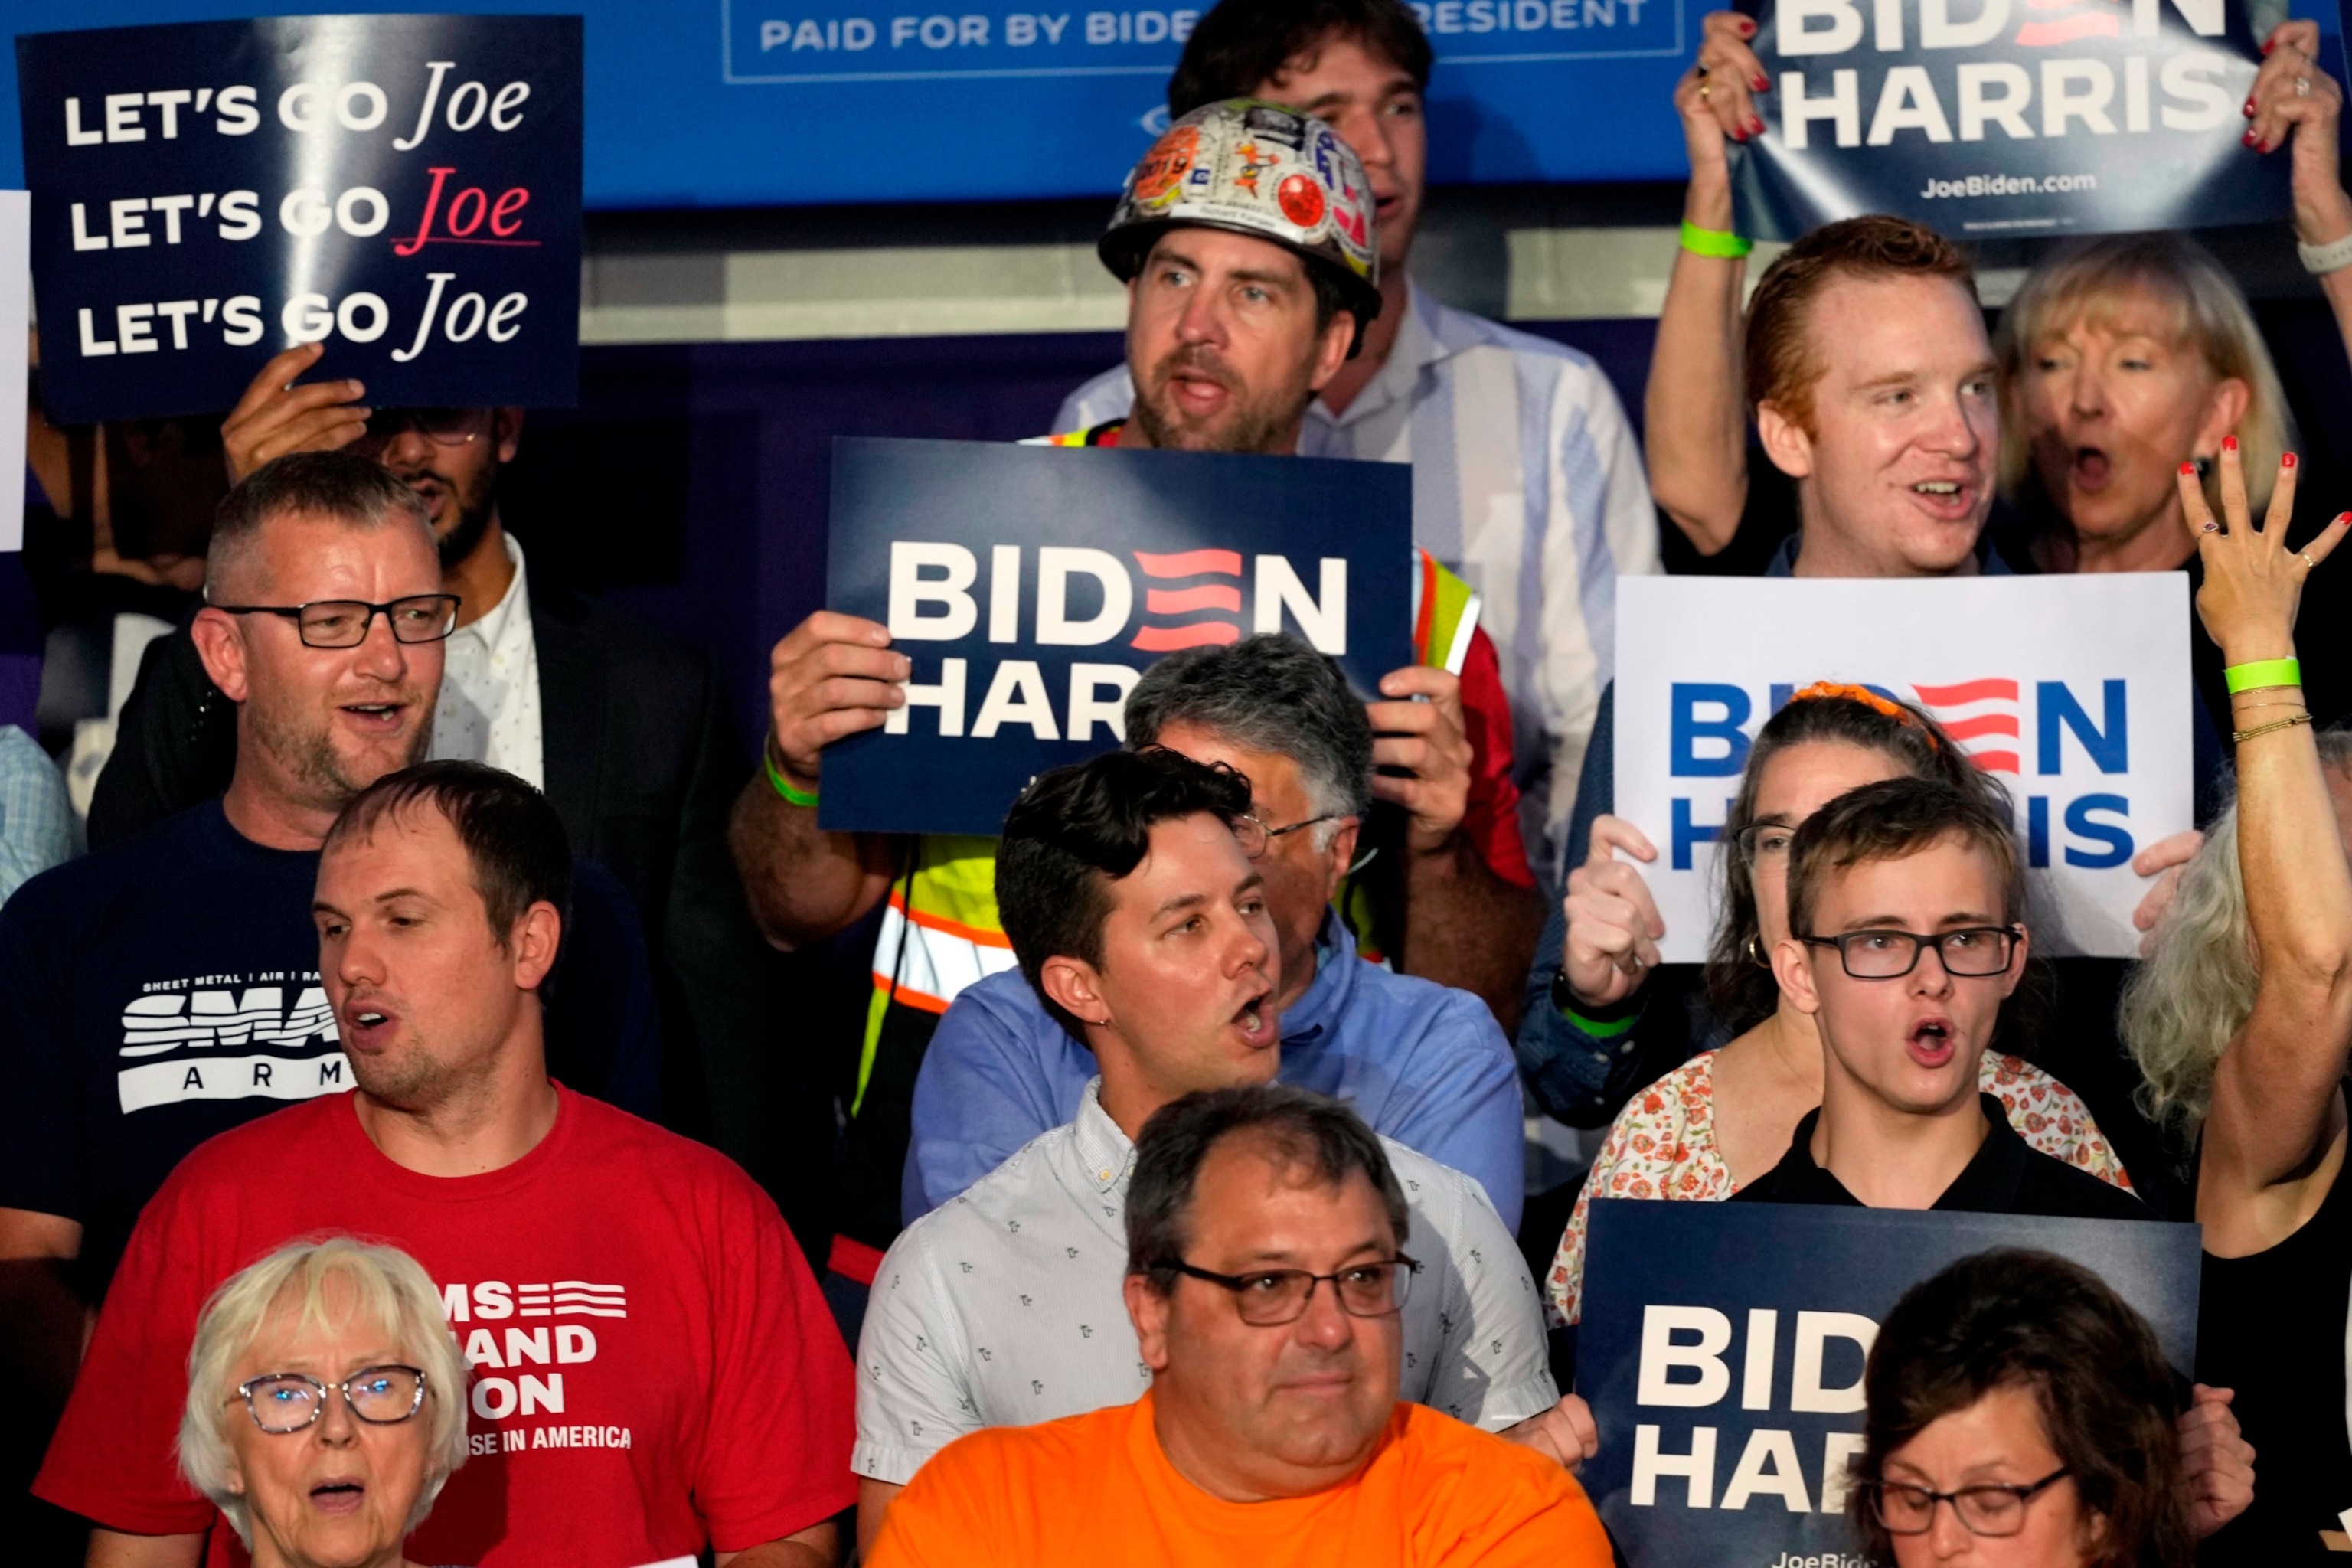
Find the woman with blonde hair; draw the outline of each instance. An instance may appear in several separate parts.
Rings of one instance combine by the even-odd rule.
[[[181,1469],[190,1484],[217,1505],[259,1568],[412,1568],[402,1549],[466,1455],[466,1364],[441,1311],[439,1294],[418,1263],[398,1249],[337,1236],[295,1242],[279,1248],[225,1281],[205,1307],[189,1355],[189,1393],[178,1438]]]

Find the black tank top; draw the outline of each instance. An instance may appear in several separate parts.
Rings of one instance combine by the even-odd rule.
[[[2352,1507],[2352,1439],[2347,1438],[2346,1372],[2347,1306],[2352,1306],[2352,1183],[2341,1169],[2320,1209],[2291,1237],[2267,1250],[2239,1258],[2203,1258],[2197,1359],[2199,1382],[2236,1390],[2231,1407],[2255,1452],[2255,1500],[2246,1512],[2207,1542],[2199,1556],[2205,1564],[2345,1563],[2346,1556],[2328,1553],[2319,1532],[2345,1531],[2338,1513]]]

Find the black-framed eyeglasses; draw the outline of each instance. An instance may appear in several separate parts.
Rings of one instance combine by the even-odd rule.
[[[2017,942],[2024,935],[2020,927],[1965,927],[1928,935],[1899,930],[1865,930],[1828,937],[1809,934],[1801,939],[1805,944],[1838,949],[1845,973],[1859,979],[1888,979],[1905,977],[1914,971],[1924,948],[1934,947],[1947,973],[1955,977],[1985,977],[2003,973],[2011,967]]]
[[[2006,1537],[2021,1531],[2029,1501],[2072,1473],[2063,1467],[2032,1484],[1983,1484],[1945,1493],[1906,1483],[1883,1481],[1870,1484],[1876,1518],[1892,1535],[1924,1534],[1932,1528],[1937,1506],[1949,1501],[1962,1525],[1974,1536]]]
[[[1254,814],[1245,814],[1233,819],[1233,829],[1246,857],[1253,860],[1261,858],[1275,840],[1322,824],[1339,820],[1339,814],[1326,814],[1278,827],[1270,826]]]
[[[1409,1295],[1411,1279],[1422,1265],[1401,1252],[1392,1259],[1358,1264],[1331,1274],[1317,1274],[1302,1269],[1269,1269],[1236,1276],[1208,1271],[1172,1258],[1153,1266],[1220,1286],[1234,1294],[1241,1320],[1254,1326],[1280,1326],[1303,1317],[1318,1284],[1329,1281],[1341,1309],[1351,1316],[1372,1319],[1398,1313]]]
[[[460,595],[437,594],[407,596],[383,604],[344,600],[316,601],[295,606],[220,605],[210,606],[230,615],[268,614],[295,620],[301,642],[315,648],[347,648],[364,644],[376,615],[383,615],[396,641],[413,645],[444,640],[454,631]]]
[[[475,407],[423,407],[376,410],[370,417],[365,431],[349,447],[356,456],[376,457],[401,435],[413,429],[437,446],[451,447],[464,447],[488,432],[492,410]]]
[[[426,1374],[418,1368],[397,1363],[368,1367],[334,1384],[299,1373],[278,1373],[256,1377],[237,1385],[236,1391],[258,1426],[265,1432],[279,1435],[300,1431],[315,1424],[323,1414],[330,1394],[340,1392],[355,1418],[374,1425],[394,1425],[410,1419],[420,1409],[426,1387]]]

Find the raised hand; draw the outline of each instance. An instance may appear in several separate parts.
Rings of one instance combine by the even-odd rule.
[[[2296,486],[2296,455],[2284,454],[2262,529],[2252,526],[2237,440],[2227,437],[2219,458],[2223,517],[2214,518],[2192,463],[2182,463],[2178,479],[2185,520],[2197,542],[2205,574],[2195,603],[2205,627],[2231,666],[2294,657],[2293,630],[2305,579],[2337,547],[2352,512],[2342,513],[2299,553],[2286,549],[2286,537]]]
[[[297,385],[295,378],[319,363],[325,350],[322,343],[307,343],[286,350],[266,363],[226,419],[222,431],[229,477],[233,484],[274,458],[298,451],[338,450],[364,434],[372,409],[357,405],[366,390],[360,380],[346,378]]]
[[[1595,1008],[1622,1001],[1642,984],[1659,961],[1658,940],[1664,936],[1664,924],[1639,868],[1616,858],[1612,851],[1622,848],[1643,863],[1655,860],[1657,851],[1643,833],[1629,821],[1605,814],[1593,821],[1588,860],[1570,873],[1563,910],[1568,928],[1562,964],[1572,994]]]

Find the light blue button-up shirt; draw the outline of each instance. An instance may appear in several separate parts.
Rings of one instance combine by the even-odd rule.
[[[1317,978],[1282,1017],[1280,1081],[1344,1099],[1379,1133],[1478,1181],[1508,1229],[1517,1230],[1524,1189],[1523,1110],[1514,1058],[1490,1011],[1472,994],[1390,972],[1358,957],[1346,926],[1328,913],[1317,942]],[[908,1224],[961,1194],[1039,1134],[1072,1121],[1097,1068],[1093,1054],[1053,1020],[1017,970],[992,975],[961,991],[937,1027],[921,1066],[913,1099],[911,1140],[902,1188],[902,1217]]]

